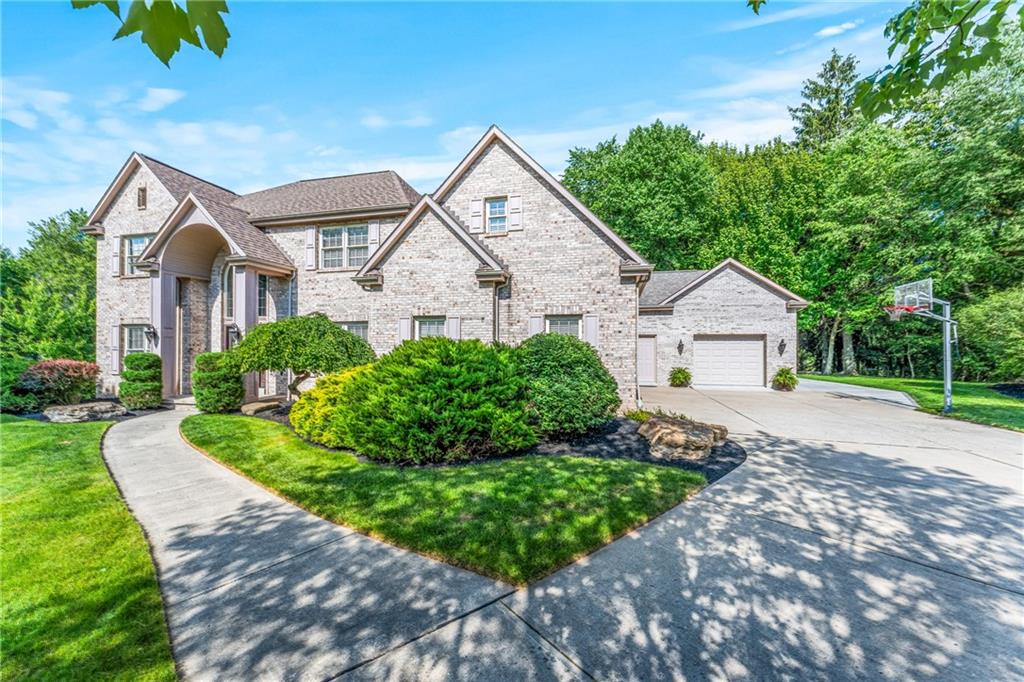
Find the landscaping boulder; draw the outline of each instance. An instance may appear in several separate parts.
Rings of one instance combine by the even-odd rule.
[[[649,441],[651,456],[657,459],[672,460],[700,460],[707,457],[712,447],[725,441],[728,433],[726,427],[720,425],[708,424],[677,417],[653,415],[639,426],[638,433]]]
[[[66,405],[56,405],[45,409],[43,413],[49,421],[60,423],[70,423],[111,419],[129,414],[126,408],[118,403],[107,401],[98,401]]]

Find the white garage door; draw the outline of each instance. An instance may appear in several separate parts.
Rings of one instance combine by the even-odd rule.
[[[764,337],[749,335],[707,335],[695,337],[694,344],[695,359],[693,377],[694,383],[700,385],[725,386],[764,386]]]

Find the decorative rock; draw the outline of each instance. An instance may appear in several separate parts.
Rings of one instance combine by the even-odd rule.
[[[254,415],[262,412],[279,408],[281,405],[281,400],[264,400],[262,401],[256,401],[244,404],[240,409],[243,415],[253,416]]]
[[[60,423],[71,423],[111,419],[127,415],[127,409],[118,403],[107,401],[99,401],[68,405],[59,405],[46,408],[43,413],[49,421]]]
[[[657,459],[674,460],[680,459],[699,460],[706,458],[713,446],[724,442],[728,432],[725,426],[702,423],[682,418],[659,415],[654,415],[639,426],[638,433],[649,441],[651,455]]]

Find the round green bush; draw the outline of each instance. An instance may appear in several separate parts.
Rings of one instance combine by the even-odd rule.
[[[522,343],[515,351],[517,362],[527,379],[532,420],[539,434],[550,437],[579,435],[604,424],[613,417],[621,402],[618,394],[617,383],[604,366],[594,348],[585,342],[571,336],[547,333],[533,336]]]
[[[18,413],[33,412],[40,408],[40,401],[36,395],[23,389],[19,380],[22,375],[35,361],[30,358],[4,354],[0,361],[0,411],[18,414]]]
[[[675,367],[670,371],[669,382],[672,387],[689,387],[692,381],[692,375],[689,369],[682,367]]]
[[[366,370],[371,365],[363,365],[340,372],[326,375],[318,379],[314,387],[304,392],[292,407],[289,413],[289,420],[298,435],[309,441],[332,448],[352,448],[351,440],[343,417],[349,414],[348,410],[343,413],[337,409],[344,387],[355,375]]]
[[[192,388],[198,410],[209,413],[219,413],[235,411],[240,407],[245,393],[242,375],[228,353],[210,352],[196,355],[192,377]]]
[[[129,409],[152,409],[160,406],[162,399],[162,365],[161,358],[153,353],[135,353],[125,356],[121,382],[118,391],[118,395],[123,405]]]
[[[772,387],[776,390],[787,391],[791,391],[795,389],[798,383],[798,378],[793,369],[786,367],[782,367],[777,370],[772,380]]]
[[[533,445],[537,439],[528,422],[526,385],[508,349],[486,345],[477,340],[454,340],[436,337],[405,342],[345,382],[335,403],[336,417],[344,425],[346,437],[357,451],[375,461],[402,464],[444,463],[512,453]]]

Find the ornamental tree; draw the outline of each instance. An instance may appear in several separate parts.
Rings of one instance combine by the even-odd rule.
[[[374,359],[374,352],[365,341],[339,326],[319,312],[308,315],[288,318],[280,321],[256,325],[231,352],[232,359],[240,372],[291,370],[293,379],[289,386],[289,392],[299,395],[298,385],[315,374],[339,371],[370,362]]]

